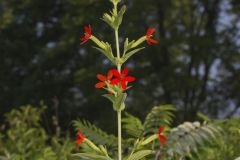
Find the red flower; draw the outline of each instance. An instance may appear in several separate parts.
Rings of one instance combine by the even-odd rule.
[[[80,131],[78,131],[76,137],[76,141],[74,142],[78,145],[80,145],[84,142],[85,138],[84,134]]]
[[[164,127],[160,127],[158,133],[158,138],[162,145],[164,145],[167,140],[167,138],[163,135],[162,134],[162,133],[164,129]]]
[[[106,86],[106,81],[110,81],[111,80],[113,75],[111,71],[109,71],[107,76],[101,75],[102,74],[97,74],[97,78],[101,81],[103,82],[100,82],[95,85],[96,88],[102,88]]]
[[[92,37],[91,28],[89,24],[88,26],[86,26],[84,27],[85,31],[85,36],[82,38],[80,38],[81,42],[80,44],[83,44],[90,39],[91,35]]]
[[[123,73],[118,73],[120,72],[116,69],[113,69],[112,72],[113,75],[117,77],[113,79],[112,79],[110,83],[114,85],[118,84],[122,84],[121,85],[124,90],[127,88],[127,82],[132,82],[136,80],[135,78],[131,76],[127,76],[128,72],[128,68],[123,68],[125,69],[121,72]]]
[[[158,43],[158,41],[151,38],[153,33],[155,32],[155,29],[153,28],[148,28],[146,35],[148,45],[149,44],[153,43],[156,44]]]

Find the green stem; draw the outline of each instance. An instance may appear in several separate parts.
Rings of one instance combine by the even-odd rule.
[[[120,58],[120,52],[119,45],[119,41],[118,30],[115,30],[115,33],[116,45],[117,54],[117,58]]]
[[[119,42],[118,30],[115,30],[115,35],[116,43],[117,57],[119,59],[120,59],[120,55]],[[121,73],[121,64],[118,63],[117,66],[117,70],[118,68],[119,73]]]
[[[118,68],[119,73],[121,73],[121,65],[117,65],[117,70]]]
[[[122,160],[122,143],[121,141],[122,137],[122,133],[121,128],[122,130],[121,121],[121,110],[120,110],[118,111],[117,112],[118,129],[118,160]],[[118,29],[115,29],[115,33],[116,47],[117,55],[117,59],[120,60],[120,55],[119,40]],[[119,72],[120,74],[121,72],[121,65],[118,61],[117,64],[117,68]],[[114,4],[114,11],[116,15],[117,13],[117,4]]]
[[[118,117],[117,115],[118,121],[118,160],[122,160],[122,147],[121,144],[122,146],[121,140],[121,136],[122,138],[121,133],[121,111],[118,111],[117,113]]]

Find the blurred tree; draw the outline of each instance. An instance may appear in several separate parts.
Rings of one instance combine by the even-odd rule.
[[[233,110],[231,114],[236,112],[239,106],[239,100],[236,99],[239,97],[238,87],[239,73],[239,33],[239,3],[234,1],[222,0],[211,0],[213,1],[198,0],[194,1],[190,0],[184,1],[149,1],[144,4],[144,0],[129,6],[134,7],[130,9],[131,15],[138,13],[142,15],[138,17],[145,28],[153,23],[158,29],[160,40],[159,46],[149,47],[146,56],[140,56],[135,59],[136,68],[140,74],[137,76],[143,78],[139,85],[136,85],[138,89],[133,95],[137,98],[133,98],[140,102],[134,105],[137,111],[140,106],[148,106],[152,103],[172,103],[177,105],[182,113],[180,119],[191,120],[195,119],[197,111],[201,110],[214,117],[227,115],[229,110]],[[127,16],[131,19],[133,17]]]
[[[131,40],[144,35],[148,26],[157,27],[157,35],[160,40],[159,45],[146,47],[141,56],[137,55],[128,64],[131,71],[138,79],[133,90],[129,92],[128,109],[141,116],[145,115],[153,105],[171,103],[177,105],[180,111],[179,120],[194,120],[196,113],[200,110],[214,117],[233,115],[240,105],[239,96],[240,62],[239,45],[239,23],[240,3],[236,0],[189,0],[179,1],[171,0],[167,1],[161,0],[133,0],[124,2],[128,8],[121,30],[121,44],[127,34]],[[100,18],[104,12],[109,10],[111,4],[106,0],[70,0],[66,1],[62,0],[36,1],[27,0],[16,2],[12,0],[0,0],[0,7],[0,111],[1,115],[15,106],[31,103],[36,104],[43,99],[50,107],[50,114],[57,114],[63,126],[68,127],[69,121],[77,117],[86,118],[109,130],[115,129],[112,121],[115,117],[108,102],[99,96],[100,91],[96,91],[94,87],[96,80],[95,75],[99,72],[103,73],[110,68],[107,60],[87,44],[83,46],[79,46],[79,39],[83,34],[83,25],[91,24],[94,34],[103,39],[110,42],[114,40],[113,34]]]

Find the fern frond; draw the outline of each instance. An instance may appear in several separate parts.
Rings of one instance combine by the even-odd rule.
[[[128,113],[125,113],[126,117],[125,116],[122,120],[123,124],[123,128],[124,128],[126,133],[131,136],[135,138],[137,138],[141,136],[143,132],[144,128],[142,123],[140,119]]]
[[[94,125],[89,122],[90,121],[82,120],[75,120],[74,122],[73,120],[73,125],[77,130],[81,130],[85,135],[87,137],[96,144],[99,144],[109,146],[116,146],[117,139],[114,135],[110,135],[98,128]]]
[[[143,123],[144,129],[144,135],[149,134],[156,133],[159,126],[171,127],[170,126],[173,120],[174,115],[173,113],[176,109],[176,107],[172,105],[159,105],[161,106],[157,106],[153,107],[149,114],[146,116],[144,124]]]
[[[201,124],[198,122],[192,122],[194,123],[189,122],[185,122],[177,127],[172,129],[169,134],[167,143],[169,147],[167,151],[167,153],[171,156],[177,154],[181,156],[191,155],[192,152],[197,152],[198,148],[203,145],[207,142],[209,142],[217,138],[218,135],[221,135],[221,129],[218,127],[211,124],[209,124],[205,123]]]

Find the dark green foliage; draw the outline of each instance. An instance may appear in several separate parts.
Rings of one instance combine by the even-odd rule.
[[[139,119],[128,113],[125,113],[125,117],[122,119],[124,131],[126,132],[128,136],[133,136],[131,137],[137,138],[141,136],[142,136],[143,130],[144,132],[144,127],[140,119]]]
[[[124,130],[128,136],[128,138],[124,139],[124,146],[125,150],[131,151],[134,147],[138,149],[137,144],[142,149],[147,149],[143,152],[135,152],[132,156],[137,159],[145,156],[144,154],[148,155],[152,155],[153,153],[152,149],[158,150],[159,146],[160,148],[159,152],[161,157],[165,160],[176,159],[188,157],[194,157],[194,155],[198,155],[199,150],[206,145],[210,144],[214,144],[216,140],[222,136],[222,129],[216,125],[206,122],[201,124],[200,122],[184,122],[184,123],[172,128],[172,123],[174,116],[173,112],[177,109],[171,105],[161,105],[159,106],[155,106],[146,117],[144,122],[142,123],[140,119],[128,113],[125,113],[126,117],[122,118],[123,126]],[[111,134],[109,137],[109,135],[88,122],[84,121],[83,122],[79,121],[74,121],[74,125],[76,129],[82,130],[87,136],[90,139],[98,144],[106,144],[109,148],[111,154],[113,154],[113,148],[109,145],[114,141]],[[158,126],[164,126],[167,131],[165,134],[168,139],[165,146],[161,147],[158,141],[145,146],[141,146],[141,144],[148,135],[152,135],[157,134]],[[86,150],[86,153],[90,152]],[[148,159],[154,159],[149,157]]]
[[[74,121],[73,122],[73,126],[74,126],[76,130],[80,130],[90,139],[96,144],[100,145],[106,145],[110,147],[112,147],[117,146],[116,141],[117,143],[117,139],[114,135],[110,135],[98,128],[96,126],[85,120],[76,120]]]
[[[235,108],[229,115],[234,114],[239,105],[239,45],[237,40],[239,4],[238,0],[217,0],[209,1],[195,0],[175,1],[157,0],[132,0],[123,2],[127,7],[127,11],[124,16],[120,38],[122,42],[126,39],[125,34],[129,35],[129,45],[132,40],[145,35],[147,27],[155,27],[157,36],[160,41],[158,45],[147,47],[142,56],[134,55],[132,60],[126,62],[134,66],[133,74],[140,80],[136,82],[134,91],[129,95],[135,101],[128,101],[129,109],[141,117],[156,103],[167,104],[175,104],[180,107],[179,121],[196,119],[196,113],[200,110],[212,115],[217,116],[220,110],[230,111],[228,107],[232,102]],[[43,99],[48,105],[52,106],[52,98],[56,96],[60,100],[59,109],[61,123],[65,128],[73,118],[79,117],[93,121],[99,120],[100,127],[109,126],[111,117],[105,121],[98,115],[104,115],[108,113],[107,108],[112,106],[103,99],[97,100],[98,93],[94,90],[95,76],[100,71],[108,70],[106,58],[97,51],[90,49],[91,43],[87,43],[83,46],[79,45],[79,39],[83,34],[83,25],[91,24],[94,35],[110,42],[114,42],[110,35],[114,34],[106,25],[102,25],[102,21],[95,17],[101,17],[102,13],[110,8],[109,1],[105,0],[93,0],[89,1],[79,0],[64,0],[34,1],[24,0],[17,3],[12,0],[1,0],[0,5],[0,98],[1,105],[0,112],[1,116],[13,107],[28,103],[35,104]],[[93,111],[99,109],[99,103],[103,108],[95,115]],[[115,126],[112,122],[111,127],[105,127],[111,132]],[[112,46],[113,52],[116,47]],[[122,53],[125,48],[121,48]],[[50,107],[53,112],[54,107]]]
[[[177,110],[176,109],[176,107],[172,105],[159,105],[161,106],[156,106],[152,108],[152,109],[148,114],[145,119],[144,124],[143,122],[144,130],[144,135],[156,133],[158,128],[161,126],[170,127],[174,117],[173,111]]]
[[[169,149],[166,150],[167,154],[171,157],[180,157],[191,156],[194,152],[197,154],[199,148],[204,147],[205,145],[213,140],[217,140],[217,137],[221,137],[221,129],[218,127],[211,124],[204,124],[206,123],[201,124],[198,122],[192,122],[194,123],[189,122],[185,122],[175,128],[174,129],[173,127],[168,135],[168,139],[167,144],[169,145]]]
[[[40,124],[42,114],[45,108],[42,107],[41,109],[33,107],[29,105],[30,106],[23,106],[18,110],[13,110],[9,113],[6,114],[6,126],[4,126],[4,130],[0,132],[2,136],[0,138],[0,159],[3,160],[63,160],[70,160],[70,152],[74,149],[74,145],[72,141],[66,136],[64,139],[57,136],[49,137],[49,136]]]
[[[10,113],[6,114],[6,119],[7,125],[3,126],[5,130],[0,132],[0,158],[3,160],[31,160],[33,157],[37,160],[71,160],[70,154],[73,150],[75,144],[68,138],[61,138],[57,136],[49,137],[40,124],[41,119],[41,115],[45,108],[38,109],[31,106],[20,107],[20,110],[12,110]],[[218,121],[214,123],[205,123],[201,124],[198,122],[190,123],[192,122],[186,122],[174,128],[170,129],[170,131],[166,133],[168,140],[166,146],[161,149],[162,157],[166,159],[173,158],[170,160],[186,157],[192,157],[193,160],[215,160],[216,156],[220,160],[225,157],[225,159],[230,160],[237,158],[239,151],[239,119],[232,119],[230,120]],[[116,137],[112,135],[109,135],[88,122],[75,121],[74,126],[78,129],[83,130],[87,137],[97,143],[105,143],[110,153],[114,155],[112,151],[116,146]],[[137,138],[137,134],[134,134],[134,130],[139,131],[143,130],[141,121],[137,118],[127,113],[124,120],[124,127],[127,133],[133,133],[130,135]],[[124,141],[124,149],[130,147],[132,143],[128,143],[126,138]],[[144,156],[136,151],[133,157],[139,157]],[[150,154],[151,150],[147,150],[148,146],[146,146],[146,154]],[[220,124],[222,130],[215,126]],[[217,141],[210,141],[216,138],[217,136]],[[87,151],[87,147],[81,146]],[[135,122],[136,126],[134,128],[133,126]]]
[[[177,109],[172,105],[159,105],[161,106],[156,106],[152,108],[152,109],[147,115],[144,121],[144,123],[142,123],[140,119],[128,113],[126,113],[126,117],[124,117],[122,121],[123,123],[123,129],[124,127],[127,134],[136,138],[147,135],[157,133],[157,129],[161,126],[170,127],[174,117],[174,116],[173,112]]]
[[[240,154],[239,147],[240,149],[240,119],[238,118],[231,118],[233,119],[219,120],[215,121],[216,124],[220,125],[223,130],[224,134],[213,143],[208,144],[201,148],[201,149],[198,153],[193,159],[194,160],[235,160]]]

